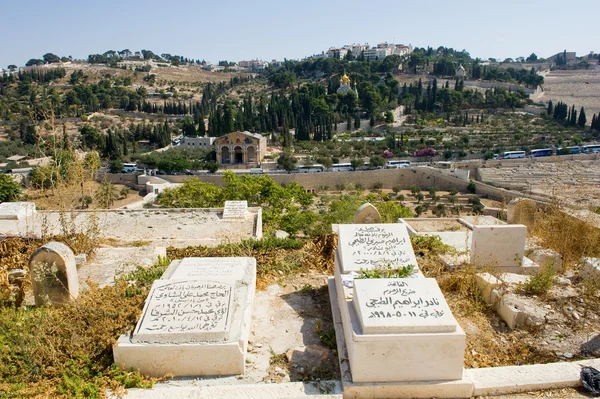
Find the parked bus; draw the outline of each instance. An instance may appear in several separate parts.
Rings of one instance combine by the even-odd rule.
[[[569,147],[557,148],[557,155],[562,155],[579,154],[582,152],[581,151],[580,147],[576,146],[573,146]]]
[[[539,149],[531,150],[530,153],[530,157],[537,157],[552,156],[553,154],[553,149],[551,148],[548,148],[544,149]]]
[[[308,173],[323,172],[325,169],[323,165],[318,164],[315,164],[311,165],[306,165],[298,166],[295,171],[297,173]]]
[[[352,171],[353,169],[351,165],[351,163],[340,163],[338,164],[333,164],[331,170],[335,172],[348,171]]]
[[[525,158],[525,151],[507,151],[502,154],[502,159],[510,159]]]
[[[582,148],[584,153],[588,154],[595,153],[600,153],[600,144],[596,144],[594,145],[587,145],[580,147]]]
[[[124,163],[123,166],[122,173],[131,173],[135,172],[137,168],[137,164],[135,163]]]
[[[411,162],[406,160],[391,160],[387,162],[386,167],[386,168],[390,169],[399,168],[407,168],[411,166]]]

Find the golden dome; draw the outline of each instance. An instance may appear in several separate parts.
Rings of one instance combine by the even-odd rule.
[[[344,71],[344,75],[340,78],[340,84],[343,85],[350,85],[351,82],[350,79]]]

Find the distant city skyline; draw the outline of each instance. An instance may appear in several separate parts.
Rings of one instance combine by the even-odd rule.
[[[90,54],[129,48],[132,52],[147,49],[159,54],[166,53],[216,63],[221,60],[235,61],[257,59],[301,59],[328,49],[354,43],[368,43],[372,46],[384,42],[435,48],[442,46],[468,51],[472,57],[504,59],[529,56],[533,52],[544,58],[563,50],[576,51],[578,56],[600,51],[600,45],[592,29],[594,18],[600,10],[600,3],[596,0],[575,0],[566,4],[557,0],[508,0],[492,5],[480,1],[468,0],[451,3],[433,0],[424,5],[419,3],[377,0],[367,3],[355,0],[322,2],[312,0],[291,4],[273,4],[268,1],[243,2],[236,0],[225,3],[202,4],[196,1],[183,0],[168,8],[158,0],[118,2],[111,0],[91,4],[70,0],[55,3],[36,0],[28,3],[11,2],[2,6],[3,22],[0,26],[0,68],[6,68],[9,64],[24,65],[30,58],[41,58],[45,52],[84,60]]]

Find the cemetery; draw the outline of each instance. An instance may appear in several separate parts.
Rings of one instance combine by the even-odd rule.
[[[47,329],[37,317],[29,316],[27,334],[37,334],[37,338],[14,348],[31,362],[50,365],[44,372],[49,376],[64,362],[102,374],[101,363],[112,362],[110,375],[128,377],[116,386],[109,374],[94,383],[99,395],[130,398],[195,396],[200,397],[316,397],[345,398],[470,397],[578,387],[580,365],[600,366],[598,286],[600,279],[600,259],[589,255],[574,266],[569,250],[558,252],[533,233],[556,222],[544,220],[527,202],[517,201],[508,205],[508,222],[489,216],[464,216],[452,218],[404,218],[385,224],[376,206],[366,203],[355,209],[353,224],[332,224],[332,233],[312,240],[262,237],[262,209],[249,207],[245,201],[226,201],[223,208],[91,212],[80,212],[73,215],[39,211],[27,204],[8,207],[0,220],[3,235],[0,265],[7,270],[6,285],[12,294],[1,299],[6,305],[18,298],[21,308],[43,309],[49,318],[73,320]],[[101,227],[94,238],[99,244],[92,252],[82,234],[65,231],[65,225],[88,226],[93,217]],[[95,353],[96,362],[86,363],[74,353]],[[64,381],[58,387],[72,393],[79,389]],[[46,349],[62,347],[65,354],[57,357]],[[38,340],[46,347],[31,346]]]

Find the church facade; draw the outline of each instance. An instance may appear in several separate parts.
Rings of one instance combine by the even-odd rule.
[[[267,139],[259,134],[246,132],[232,132],[217,138],[214,143],[214,147],[216,152],[217,163],[221,165],[238,165],[259,166],[262,162],[266,153],[267,147]]]

